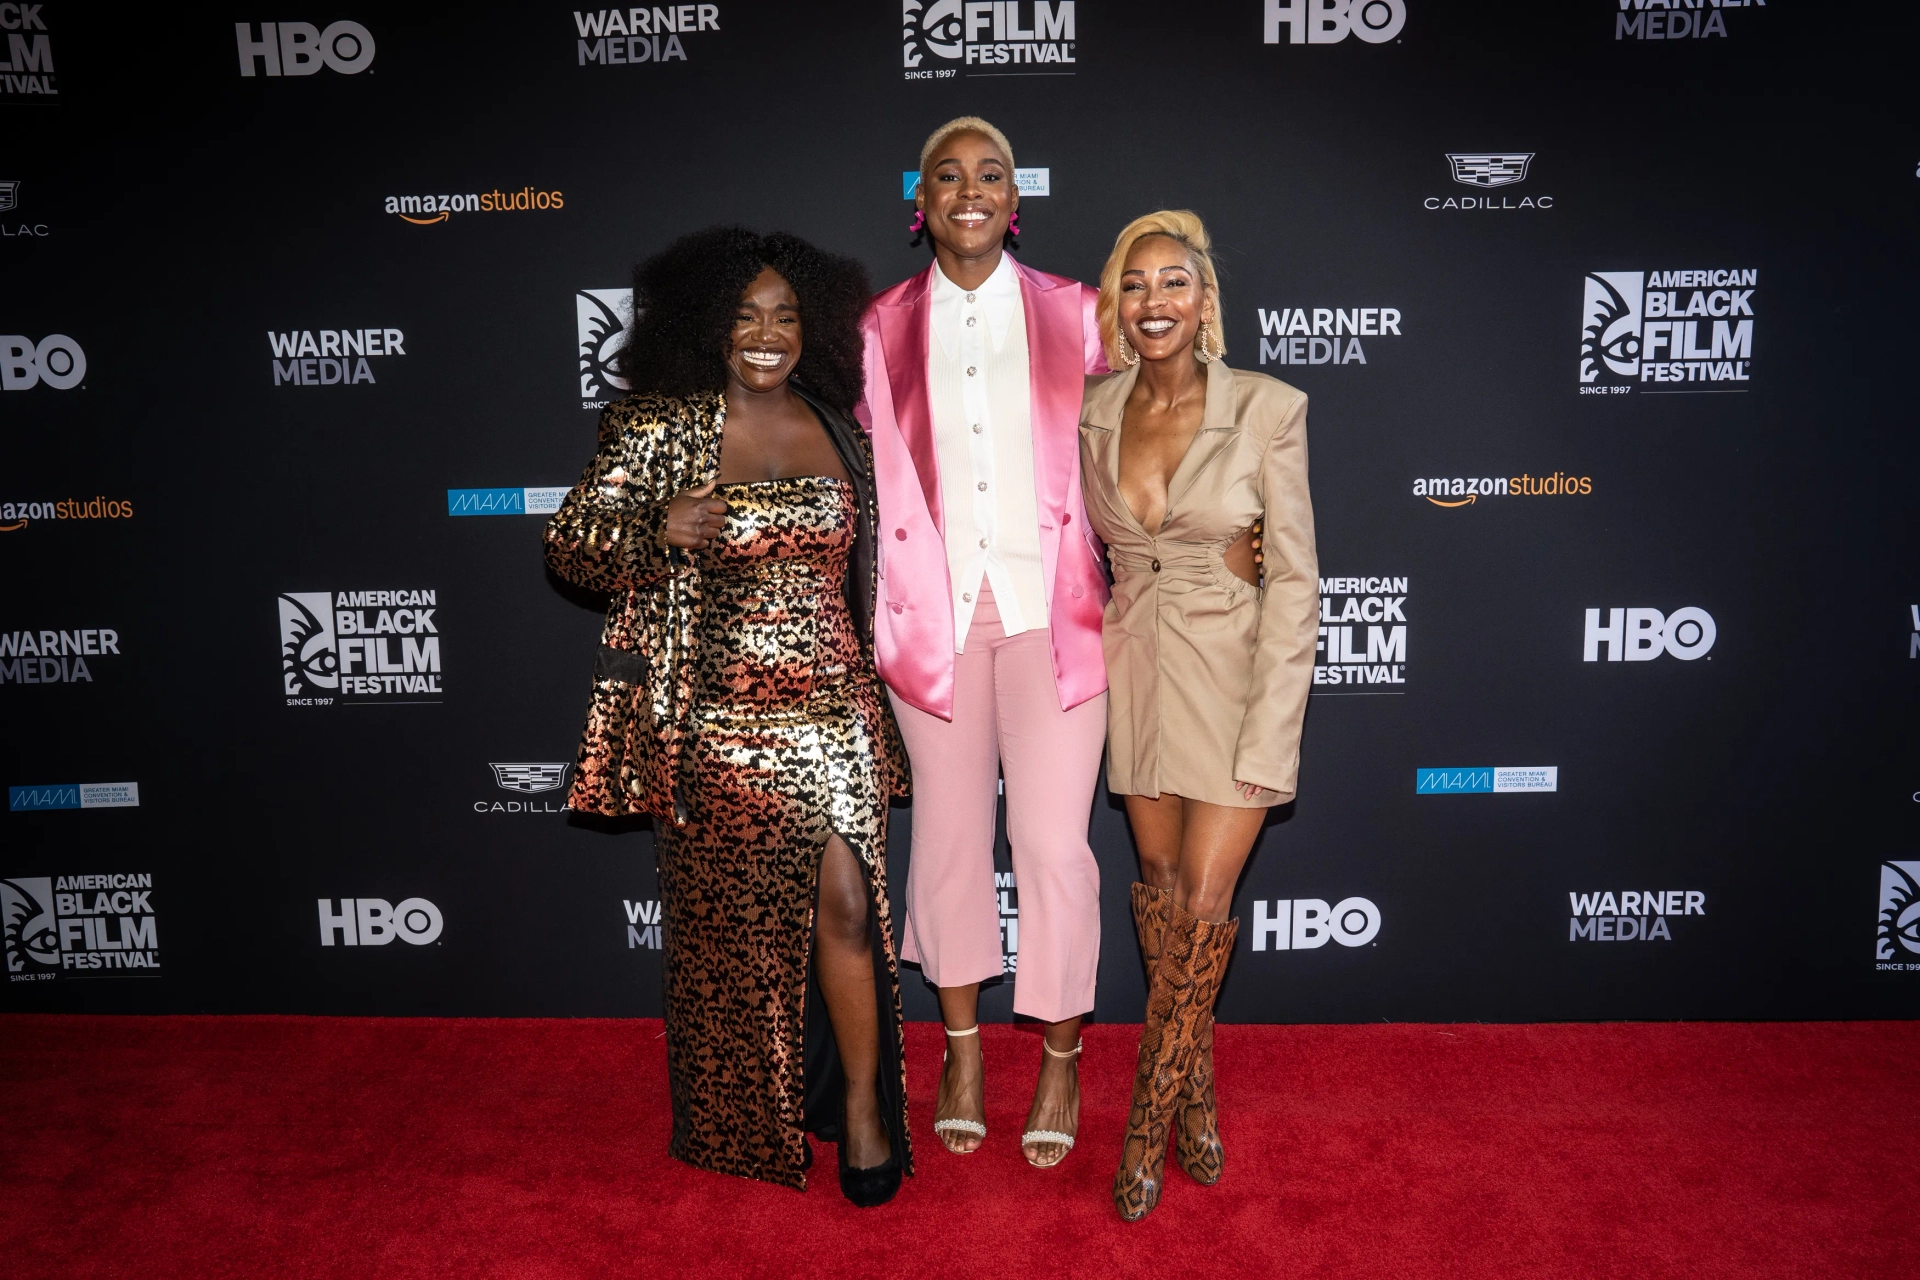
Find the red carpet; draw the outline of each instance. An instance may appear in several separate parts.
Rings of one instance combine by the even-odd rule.
[[[938,1148],[928,1127],[940,1038],[931,1024],[909,1027],[913,1126],[921,1170],[889,1207],[862,1212],[845,1205],[832,1181],[834,1148],[822,1145],[806,1195],[691,1170],[668,1160],[663,1041],[658,1021],[0,1017],[0,1087],[7,1117],[0,1149],[0,1257],[15,1277],[423,1277],[1155,1275],[1657,1277],[1857,1277],[1913,1275],[1920,1182],[1920,1023],[1221,1027],[1218,1054],[1227,1175],[1217,1188],[1197,1188],[1170,1165],[1162,1206],[1141,1225],[1119,1223],[1106,1196],[1126,1105],[1135,1029],[1117,1024],[1088,1031],[1081,1147],[1053,1172],[1029,1170],[1015,1146],[1039,1051],[1032,1031],[986,1029],[991,1138],[981,1154],[956,1159]]]

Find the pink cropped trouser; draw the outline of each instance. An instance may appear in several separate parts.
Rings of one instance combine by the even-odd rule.
[[[1019,904],[1014,1012],[1053,1023],[1092,1010],[1100,941],[1099,872],[1088,841],[1090,813],[1106,731],[1106,693],[1064,712],[1056,689],[1049,632],[1041,628],[1006,637],[991,595],[983,581],[963,653],[955,656],[954,714],[951,723],[892,698],[913,771],[912,840],[902,954],[938,986],[965,986],[1003,973],[998,901],[992,860],[998,780],[1004,774],[1012,861]]]

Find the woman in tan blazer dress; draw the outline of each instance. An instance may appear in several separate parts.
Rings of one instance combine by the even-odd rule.
[[[1081,418],[1082,474],[1088,520],[1107,547],[1115,582],[1102,629],[1109,680],[1109,790],[1124,795],[1143,870],[1132,904],[1151,983],[1130,1119],[1113,1198],[1124,1219],[1143,1217],[1158,1201],[1170,1129],[1181,1168],[1203,1185],[1217,1181],[1223,1168],[1213,1092],[1211,1011],[1238,929],[1230,914],[1233,889],[1270,806],[1293,800],[1317,634],[1317,566],[1307,474],[1304,394],[1284,382],[1224,365],[1217,281],[1204,225],[1191,212],[1161,212],[1138,219],[1122,232],[1103,273],[1098,316],[1114,375],[1088,388]],[[1256,525],[1264,527],[1264,587],[1256,584]]]

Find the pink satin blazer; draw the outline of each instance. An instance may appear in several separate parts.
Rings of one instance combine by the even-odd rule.
[[[943,534],[940,481],[927,383],[932,265],[927,270],[877,295],[864,318],[866,389],[855,414],[872,438],[878,496],[879,599],[875,625],[876,660],[881,679],[905,702],[946,720],[952,719],[955,653],[951,587]],[[1032,270],[1017,262],[1028,342],[1031,380],[1031,427],[1040,540],[1057,690],[1063,710],[1078,705],[1108,689],[1101,642],[1102,615],[1108,596],[1099,542],[1086,521],[1081,491],[1078,425],[1085,375],[1108,372],[1095,319],[1096,290],[1074,281]]]

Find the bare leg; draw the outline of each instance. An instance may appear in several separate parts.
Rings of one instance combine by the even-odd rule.
[[[1125,803],[1141,866],[1141,881],[1153,888],[1168,892],[1174,892],[1178,879],[1187,800],[1177,795],[1146,796],[1126,795]]]
[[[856,856],[837,835],[830,838],[822,857],[815,928],[816,970],[836,1040],[845,1079],[845,1141],[849,1167],[863,1170],[885,1164],[892,1152],[878,1097],[879,1026],[870,931],[867,879]]]
[[[943,1067],[935,1111],[936,1120],[954,1118],[984,1122],[984,1069],[978,1034],[946,1038],[947,1055]],[[937,988],[945,1028],[949,1031],[964,1031],[977,1026],[978,983]],[[955,1154],[967,1154],[977,1150],[983,1139],[970,1133],[944,1130],[939,1135],[944,1145]]]
[[[1077,1134],[1080,1106],[1077,1057],[1073,1053],[1080,1040],[1081,1017],[1046,1024],[1044,1040],[1051,1053],[1044,1052],[1035,1096],[1026,1125],[1026,1132],[1041,1130]],[[1042,1167],[1051,1167],[1065,1157],[1069,1148],[1061,1143],[1035,1142],[1023,1148],[1030,1162]]]
[[[1267,809],[1230,807],[1186,799],[1184,828],[1181,836],[1178,877],[1173,889],[1176,904],[1203,920],[1218,923],[1229,918],[1236,883],[1267,816]]]

